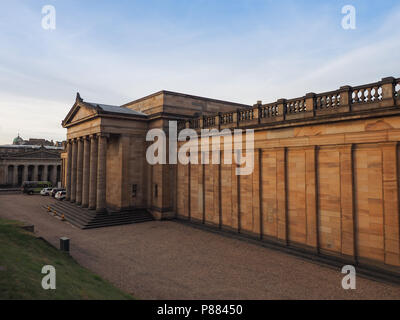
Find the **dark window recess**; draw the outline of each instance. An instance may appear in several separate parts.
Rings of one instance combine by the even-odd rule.
[[[133,184],[132,187],[132,196],[135,197],[136,197],[137,191],[137,184]]]
[[[155,184],[155,188],[154,193],[156,199],[158,196],[158,186],[159,185]]]

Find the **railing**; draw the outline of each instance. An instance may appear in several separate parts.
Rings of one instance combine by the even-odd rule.
[[[221,125],[225,125],[233,123],[233,114],[235,113],[231,112],[229,113],[221,114],[220,117],[220,123]]]
[[[340,93],[339,93],[335,91],[332,92],[324,93],[316,95],[316,109],[319,110],[323,110],[335,108],[339,106],[340,106]]]
[[[178,131],[182,130],[186,128],[186,120],[180,120],[179,122],[178,120],[177,127]]]
[[[356,87],[353,88],[351,98],[352,98],[351,102],[354,104],[363,103],[374,102],[381,101],[383,97],[382,96],[382,88],[381,86],[378,82],[377,84],[367,85]]]
[[[189,121],[189,128],[193,129],[197,129],[200,128],[200,119],[192,119],[190,120]]]
[[[255,119],[254,118],[254,109],[245,109],[247,110],[242,110],[238,111],[238,118],[239,122],[242,121],[246,121]]]
[[[306,102],[304,97],[302,97],[304,98],[287,100],[286,105],[286,113],[289,114],[295,114],[305,112],[307,111]]]
[[[273,118],[279,116],[278,105],[277,103],[274,103],[272,104],[265,105],[260,107],[259,116],[261,119],[264,118]]]
[[[206,128],[215,126],[215,116],[210,116],[212,117],[204,117],[203,120],[203,128]]]
[[[381,107],[388,107],[399,106],[400,92],[400,78],[389,77],[375,83],[353,87],[348,86],[342,87],[338,90],[318,94],[310,93],[303,97],[288,100],[282,99],[272,103],[262,105],[260,101],[251,108],[246,108],[231,112],[211,116],[203,117],[202,126],[199,118],[187,120],[183,120],[178,123],[178,129],[185,128],[188,122],[190,128],[194,129],[224,126],[240,125],[240,123],[247,125],[254,125],[258,123],[264,123],[279,122],[287,120],[297,120],[303,118],[317,117],[331,111],[342,113],[357,112],[361,110],[369,110]]]

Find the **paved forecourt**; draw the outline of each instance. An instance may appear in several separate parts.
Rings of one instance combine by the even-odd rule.
[[[37,235],[43,237],[58,247],[60,236],[71,237],[71,255],[82,265],[92,270],[122,289],[141,299],[396,299],[400,298],[400,286],[382,283],[357,276],[357,290],[344,290],[341,286],[342,275],[339,270],[323,266],[274,250],[269,249],[250,243],[212,233],[171,221],[163,222],[155,221],[130,225],[90,230],[81,230],[46,213],[42,206],[52,200],[47,197],[18,195],[0,195],[0,217],[28,222],[34,224]]]

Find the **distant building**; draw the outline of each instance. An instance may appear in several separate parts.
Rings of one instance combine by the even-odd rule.
[[[50,141],[45,139],[31,138],[29,140],[25,140],[18,135],[17,137],[13,139],[13,145],[32,145],[41,146],[39,145],[48,146],[55,146],[60,147],[62,146],[62,142],[53,142],[53,140]]]
[[[0,145],[0,187],[20,187],[24,181],[50,181],[55,185],[61,181],[61,157],[60,155],[64,148],[62,142],[55,142],[44,139],[33,139],[25,140],[19,136],[13,139],[13,143],[9,145]]]

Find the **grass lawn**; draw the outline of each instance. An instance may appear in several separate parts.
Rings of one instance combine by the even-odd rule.
[[[112,285],[95,274],[81,266],[69,256],[59,251],[42,240],[37,238],[32,234],[18,227],[21,224],[18,222],[0,219],[0,299],[120,299],[134,299],[131,295],[123,292]],[[55,267],[56,271],[56,290],[44,290],[41,285],[42,278],[47,275],[41,273],[43,265],[51,265]]]

